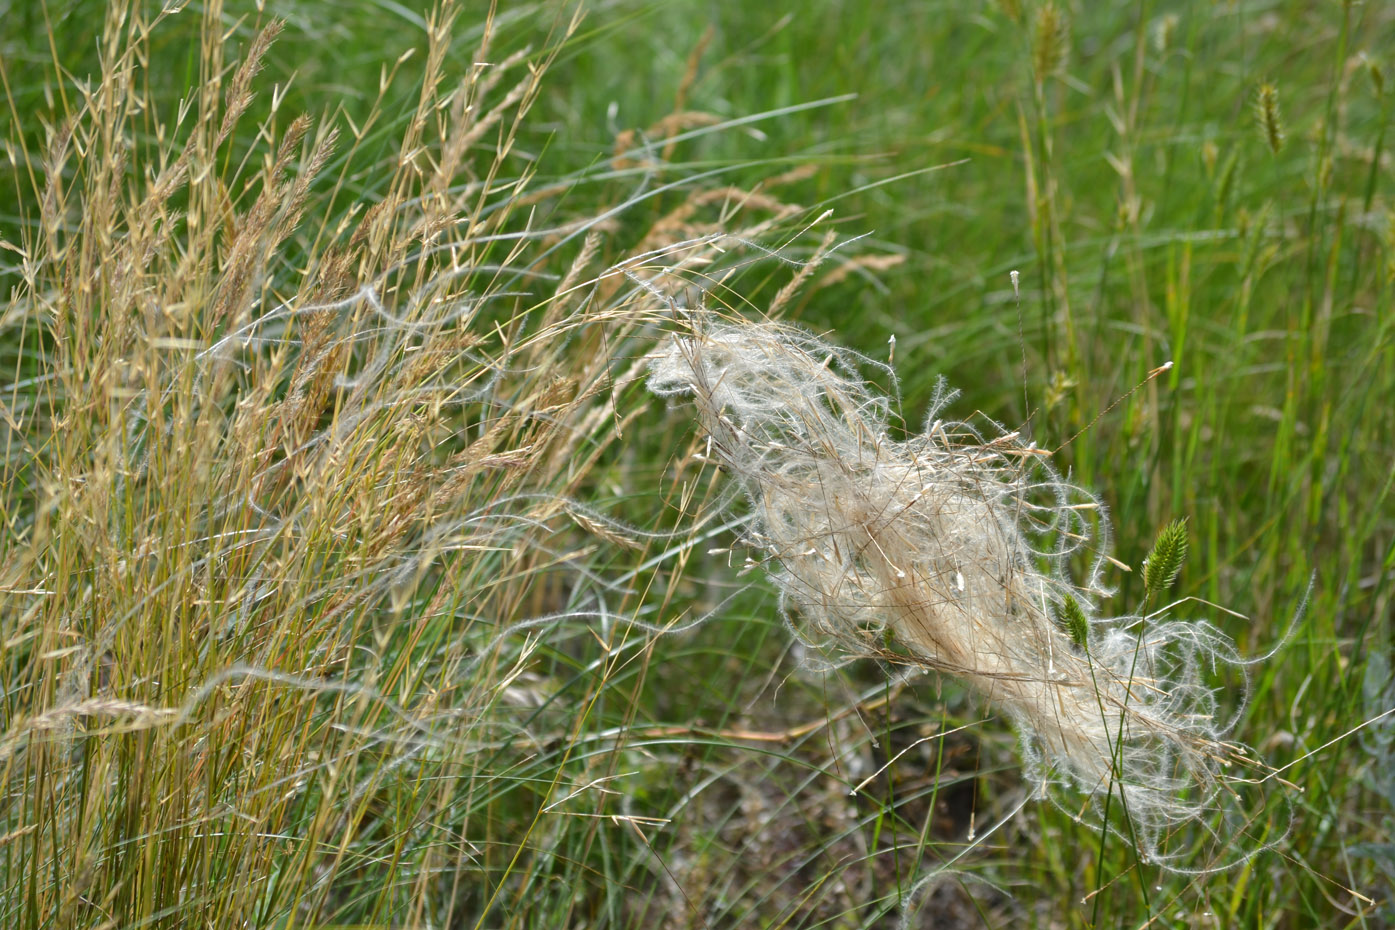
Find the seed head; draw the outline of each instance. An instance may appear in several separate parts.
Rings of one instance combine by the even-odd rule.
[[[1285,139],[1285,132],[1280,111],[1277,87],[1272,83],[1264,83],[1258,88],[1255,105],[1256,119],[1264,138],[1272,153],[1277,155],[1283,147]]]
[[[875,366],[894,379],[890,368],[785,325],[722,321],[698,316],[690,333],[669,338],[651,360],[649,388],[661,396],[691,395],[712,456],[737,481],[749,504],[747,536],[780,592],[783,612],[793,634],[837,662],[866,657],[954,676],[1005,713],[1018,729],[1027,772],[1042,787],[1065,782],[1086,795],[1098,821],[1106,820],[1110,794],[1122,795],[1134,838],[1157,860],[1158,844],[1177,827],[1223,803],[1219,769],[1243,750],[1223,740],[1231,724],[1218,719],[1216,692],[1202,677],[1219,663],[1239,662],[1230,641],[1210,625],[1137,617],[1096,620],[1110,533],[1101,502],[1057,475],[1039,449],[990,423],[986,429],[940,417],[955,395],[941,388],[921,434],[894,440],[890,400],[863,380],[858,369]],[[1149,565],[1149,590],[1166,588],[1185,555],[1185,526],[1179,522],[1164,529]]]
[[[1036,80],[1040,82],[1060,71],[1068,55],[1069,47],[1069,24],[1066,16],[1053,0],[1049,0],[1037,9],[1033,25],[1033,63]]]

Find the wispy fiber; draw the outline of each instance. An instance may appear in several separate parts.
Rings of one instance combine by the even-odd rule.
[[[1077,812],[1098,822],[1107,818],[1109,797],[1120,797],[1131,832],[1145,854],[1165,859],[1159,841],[1172,827],[1207,813],[1222,790],[1218,769],[1244,750],[1223,740],[1231,724],[1218,718],[1217,699],[1204,674],[1238,661],[1232,643],[1209,624],[1097,616],[1109,538],[1107,518],[1099,500],[1062,479],[1043,452],[1011,432],[986,436],[970,424],[940,418],[954,395],[941,389],[922,434],[895,439],[890,399],[863,379],[857,369],[874,363],[788,325],[699,319],[689,334],[672,337],[653,358],[649,386],[659,396],[692,395],[711,458],[738,480],[751,504],[747,540],[779,588],[790,628],[804,642],[850,658],[869,656],[938,671],[958,678],[1010,717],[1019,732],[1027,770],[1040,787],[1067,781],[1087,797]],[[1084,563],[1082,580],[1073,582],[1069,566]]]

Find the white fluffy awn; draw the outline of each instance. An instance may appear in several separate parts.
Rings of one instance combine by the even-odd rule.
[[[800,639],[836,656],[871,656],[953,675],[1000,709],[1016,724],[1029,776],[1041,787],[1068,781],[1087,799],[1073,811],[1096,823],[1106,820],[1110,796],[1144,855],[1167,865],[1159,845],[1173,829],[1228,804],[1221,768],[1233,760],[1249,760],[1246,748],[1225,739],[1234,721],[1219,719],[1215,688],[1207,683],[1222,665],[1242,665],[1231,641],[1211,625],[1138,616],[1104,620],[1096,615],[1109,542],[1107,517],[1098,499],[1061,479],[1042,451],[995,427],[992,438],[966,423],[938,418],[953,395],[940,391],[923,432],[900,441],[889,435],[890,401],[857,373],[874,362],[786,325],[697,318],[689,334],[670,337],[652,359],[649,388],[661,396],[692,395],[710,456],[738,480],[751,506],[746,537],[778,586],[790,627]]]

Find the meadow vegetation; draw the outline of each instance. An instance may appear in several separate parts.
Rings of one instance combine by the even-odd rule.
[[[1395,238],[1389,150],[1395,8],[1351,2],[865,4],[521,3],[378,4],[0,0],[0,146],[0,520],[0,927],[1376,927],[1395,920],[1395,739],[1390,627],[1395,561]],[[985,604],[1007,589],[1014,605],[1001,617],[975,609],[961,637],[942,604]]]

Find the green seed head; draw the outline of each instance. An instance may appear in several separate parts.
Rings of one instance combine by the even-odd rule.
[[[1150,597],[1166,591],[1174,582],[1187,555],[1189,544],[1185,520],[1177,520],[1168,524],[1159,534],[1145,564],[1144,579],[1146,592]]]
[[[1060,619],[1073,642],[1083,649],[1088,647],[1089,625],[1088,620],[1078,602],[1072,595],[1066,594],[1061,609]]]
[[[1064,12],[1054,3],[1049,0],[1037,9],[1033,26],[1033,65],[1036,78],[1039,82],[1063,69],[1069,48],[1069,25]]]
[[[1279,107],[1277,87],[1272,83],[1264,83],[1258,88],[1255,106],[1256,118],[1266,142],[1272,153],[1278,154],[1284,145],[1285,132]]]

